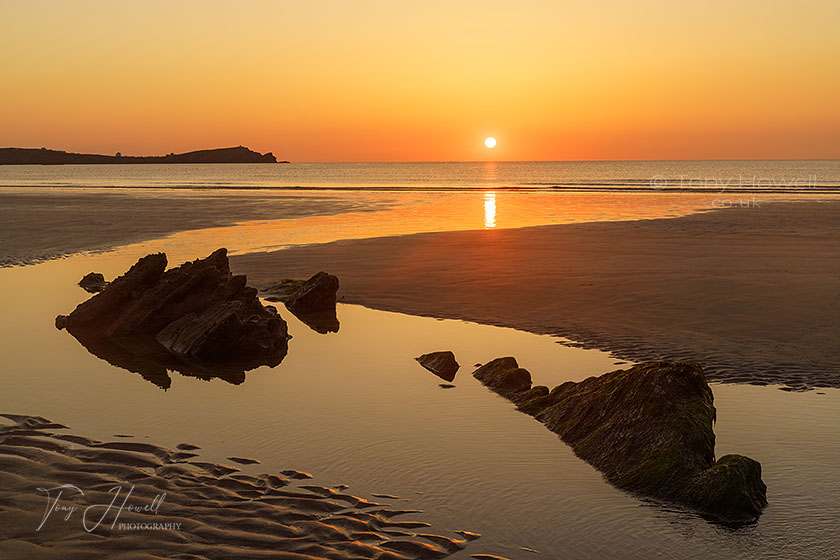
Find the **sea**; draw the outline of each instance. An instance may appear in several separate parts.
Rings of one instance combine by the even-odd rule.
[[[160,164],[122,165],[0,166],[0,186],[115,188],[218,189],[326,189],[354,189],[384,191],[484,190],[489,188],[527,192],[540,191],[612,191],[696,192],[721,191],[767,193],[834,193],[840,191],[840,160],[776,160],[668,161],[501,162],[413,162],[165,165]]]

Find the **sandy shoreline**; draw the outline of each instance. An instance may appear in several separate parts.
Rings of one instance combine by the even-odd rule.
[[[797,389],[824,386],[840,387],[840,356],[837,339],[840,320],[840,203],[770,203],[757,207],[731,209],[679,218],[630,222],[590,223],[503,230],[467,231],[345,241],[273,252],[233,256],[231,266],[258,287],[286,277],[304,278],[322,269],[340,276],[342,301],[384,310],[478,322],[567,337],[631,360],[688,359],[700,361],[712,379],[763,384],[784,384]]]
[[[429,533],[429,524],[416,519],[417,510],[403,509],[386,495],[380,504],[348,494],[342,484],[337,489],[308,483],[309,474],[291,470],[276,474],[244,474],[238,467],[200,461],[196,445],[182,444],[175,451],[143,442],[123,441],[104,442],[66,433],[66,427],[40,417],[3,414],[0,424],[0,483],[0,556],[7,558],[88,558],[105,553],[108,558],[170,557],[209,558],[275,558],[288,560],[318,558],[354,559],[369,558],[396,560],[442,558],[463,549],[473,534],[464,532],[466,539]],[[241,463],[249,460],[230,458]]]
[[[383,207],[330,196],[283,195],[199,194],[180,193],[156,194],[141,192],[137,194],[112,193],[94,189],[87,192],[5,188],[0,190],[0,221],[3,225],[0,237],[0,267],[33,263],[85,251],[101,251],[127,244],[160,238],[179,231],[225,226],[251,220],[293,218],[330,215]]]

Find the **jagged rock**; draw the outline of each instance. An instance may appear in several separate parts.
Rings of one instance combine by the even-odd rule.
[[[423,367],[443,379],[450,382],[454,380],[456,374],[460,366],[456,360],[452,351],[439,351],[425,354],[415,358]]]
[[[755,520],[766,504],[766,487],[761,478],[761,465],[754,460],[738,455],[726,455],[715,462],[713,424],[715,417],[712,392],[699,365],[687,362],[652,362],[590,378],[578,383],[566,382],[549,391],[547,387],[531,387],[530,380],[511,357],[491,361],[473,374],[491,388],[513,401],[519,409],[537,418],[569,444],[579,456],[600,470],[608,480],[619,488],[683,505],[722,521],[738,523]]]
[[[302,284],[295,292],[291,294],[285,302],[286,307],[296,315],[312,313],[335,309],[336,303],[336,294],[339,287],[339,282],[337,277],[322,271],[316,274]]]
[[[156,379],[164,375],[167,368],[202,377],[225,376],[239,382],[243,370],[265,365],[276,366],[287,353],[287,325],[273,308],[262,307],[256,289],[246,286],[246,277],[231,274],[225,249],[219,249],[209,256],[168,270],[166,256],[161,253],[144,256],[126,273],[113,281],[102,291],[81,304],[62,321],[57,316],[56,326],[63,322],[67,330],[95,354],[133,371],[148,372]]]
[[[105,281],[104,276],[100,273],[91,272],[87,274],[77,284],[89,293],[98,293],[105,289],[109,283]]]
[[[277,341],[286,339],[287,335],[285,322],[277,316],[271,316],[260,319],[247,309],[248,303],[241,301],[229,301],[214,305],[203,312],[186,315],[164,327],[156,336],[156,340],[165,347],[177,354],[188,356],[198,356],[208,359],[225,359],[232,355],[246,355],[259,354]]]

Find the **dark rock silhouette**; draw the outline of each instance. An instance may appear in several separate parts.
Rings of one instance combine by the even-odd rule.
[[[321,312],[336,308],[336,294],[339,287],[339,282],[337,277],[322,271],[316,274],[302,284],[285,302],[287,308],[294,313],[303,314]]]
[[[442,379],[449,382],[453,381],[460,366],[456,360],[452,351],[439,351],[425,354],[415,358],[424,368],[430,371]]]
[[[340,326],[336,312],[336,294],[339,287],[338,278],[325,272],[319,272],[307,280],[300,280],[286,279],[270,286],[264,290],[272,294],[265,299],[269,301],[285,302],[286,308],[305,324],[318,333],[325,334],[332,332],[338,332]]]
[[[69,315],[56,317],[56,327],[64,327],[92,353],[119,367],[137,372],[162,387],[168,387],[167,369],[202,378],[222,377],[233,383],[242,383],[245,371],[264,365],[275,367],[287,353],[287,325],[272,307],[264,307],[259,301],[256,289],[246,286],[246,277],[231,275],[225,248],[206,257],[166,271],[167,257],[161,253],[144,256],[126,273],[113,281],[102,291],[81,304]]]
[[[715,417],[712,392],[699,365],[688,362],[652,362],[590,378],[578,383],[566,382],[551,390],[544,386],[531,387],[530,374],[519,366],[514,358],[499,358],[476,370],[473,374],[486,385],[514,402],[520,410],[537,418],[569,444],[579,456],[600,470],[610,482],[619,488],[686,506],[723,522],[742,523],[754,520],[766,504],[766,487],[761,478],[761,465],[757,462],[741,455],[727,455],[715,461],[713,424]]]
[[[519,367],[514,357],[504,357],[495,359],[478,368],[473,374],[481,382],[504,396],[510,397],[531,387],[531,377],[528,371]]]
[[[89,293],[97,293],[102,291],[109,284],[105,280],[103,274],[93,272],[86,274],[77,284]]]
[[[178,154],[171,153],[165,156],[126,156],[119,154],[112,156],[93,154],[80,154],[46,149],[6,148],[0,148],[0,165],[30,164],[51,165],[74,164],[191,164],[218,163],[278,163],[275,156],[270,152],[263,154],[254,151],[242,146],[236,147],[201,150]]]

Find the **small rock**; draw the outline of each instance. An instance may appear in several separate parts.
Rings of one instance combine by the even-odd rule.
[[[90,272],[83,277],[77,284],[89,293],[98,293],[105,289],[109,284],[101,273]]]
[[[337,277],[322,271],[316,274],[302,284],[285,302],[287,308],[295,314],[304,314],[335,309],[337,291],[339,287],[339,282]]]
[[[460,366],[456,360],[452,351],[439,351],[422,355],[416,358],[421,366],[443,379],[450,382],[454,380],[456,374]]]
[[[55,327],[60,330],[62,330],[66,327],[67,317],[68,316],[62,315],[58,315],[55,319]]]
[[[495,391],[505,396],[509,396],[513,394],[528,390],[531,386],[531,376],[527,369],[520,368],[515,358],[511,357],[504,357],[495,359],[478,368],[473,374],[477,379]]]

